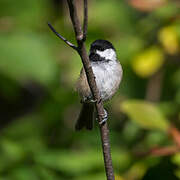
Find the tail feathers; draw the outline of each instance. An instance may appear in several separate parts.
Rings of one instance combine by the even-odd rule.
[[[81,110],[79,117],[76,123],[75,128],[76,130],[80,130],[84,127],[89,130],[92,130],[93,126],[93,119],[94,109],[94,105],[92,104],[88,104],[84,103]]]

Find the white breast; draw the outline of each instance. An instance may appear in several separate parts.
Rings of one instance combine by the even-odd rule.
[[[105,101],[111,98],[115,93],[118,90],[120,82],[122,78],[122,68],[119,62],[115,61],[111,61],[107,62],[99,62],[99,65],[97,62],[93,62],[91,63],[94,74],[96,78],[95,81],[96,79],[97,86],[99,90],[102,100]]]

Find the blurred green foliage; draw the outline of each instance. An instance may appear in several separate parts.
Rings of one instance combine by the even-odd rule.
[[[75,43],[74,36],[67,9],[66,1],[60,0],[26,0],[22,1],[0,0],[0,111],[1,117],[0,130],[0,180],[37,180],[41,179],[46,180],[66,179],[79,180],[99,180],[105,178],[100,138],[97,124],[92,132],[84,130],[80,132],[74,132],[74,124],[80,109],[79,97],[74,90],[74,86],[82,65],[79,56],[61,41],[49,30],[46,22],[50,21],[63,36]],[[146,0],[113,1],[105,0],[91,0],[89,4],[89,23],[87,43],[87,49],[94,39],[108,39],[113,43],[117,51],[118,57],[123,67],[124,73],[120,89],[115,97],[106,106],[110,115],[109,120],[112,155],[115,170],[116,180],[145,180],[154,179],[175,180],[180,178],[180,153],[171,153],[170,155],[154,156],[145,153],[155,147],[163,148],[177,145],[169,134],[169,130],[172,125],[180,129],[180,19],[179,15],[180,9],[180,1],[172,0],[163,1],[162,6],[153,2],[146,4]],[[76,1],[80,16],[82,10],[81,1]]]

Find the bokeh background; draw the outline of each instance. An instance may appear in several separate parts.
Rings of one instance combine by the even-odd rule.
[[[75,43],[74,35],[68,12],[66,1],[58,0],[25,0],[21,1],[1,0],[0,5],[0,180],[69,180],[104,180],[105,176],[99,130],[96,122],[93,131],[86,131],[74,132],[74,125],[80,109],[80,99],[74,89],[75,82],[82,66],[81,61],[77,53],[68,47],[51,32],[47,25],[48,20],[66,38]],[[178,129],[180,128],[180,0],[92,0],[89,3],[89,21],[88,36],[86,44],[88,49],[91,42],[97,39],[106,39],[112,42],[117,50],[118,58],[123,66],[124,76],[119,90],[115,97],[106,105],[109,115],[110,140],[111,142],[113,163],[117,180],[145,180],[156,179],[173,180],[180,179],[180,137]],[[78,0],[77,3],[79,14],[82,18],[82,1]]]

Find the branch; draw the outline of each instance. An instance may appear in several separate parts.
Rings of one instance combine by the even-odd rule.
[[[80,22],[77,14],[77,10],[75,5],[75,1],[73,0],[67,0],[69,8],[70,15],[73,26],[75,33],[77,42],[79,43],[81,42],[83,38],[83,34]]]
[[[173,126],[171,126],[169,130],[169,133],[173,139],[173,140],[179,149],[180,147],[180,133],[178,129]]]
[[[71,47],[76,50],[77,50],[81,58],[86,74],[88,83],[91,90],[93,96],[96,101],[95,105],[97,111],[99,124],[102,120],[104,115],[104,110],[103,103],[101,100],[99,92],[96,83],[92,68],[89,59],[85,46],[85,42],[87,31],[88,17],[88,13],[87,0],[84,0],[84,24],[83,31],[77,14],[77,10],[75,4],[75,0],[67,0],[69,8],[69,11],[74,30],[78,47],[76,48],[64,38],[57,33],[51,25],[50,27],[53,31],[59,37],[64,41]],[[101,135],[102,146],[103,150],[104,160],[107,179],[108,180],[115,180],[114,175],[112,163],[110,148],[109,136],[109,132],[107,124],[107,122],[103,123],[105,124],[99,125]]]
[[[168,132],[171,137],[173,140],[175,144],[175,145],[163,147],[155,147],[146,152],[136,152],[135,155],[137,155],[139,157],[152,156],[165,156],[172,155],[176,153],[180,152],[180,134],[179,130],[172,125],[170,126],[172,127],[170,127]]]
[[[179,152],[180,150],[177,146],[171,145],[173,146],[161,147],[155,147],[146,152],[135,152],[136,157],[140,158],[144,158],[148,156],[158,157],[163,156],[167,156],[172,155]]]
[[[85,42],[87,35],[88,21],[88,5],[87,0],[84,0],[84,16],[83,29],[83,39]]]
[[[83,34],[81,26],[77,15],[77,11],[75,5],[75,0],[67,0],[68,2],[70,14],[71,19],[75,33],[77,42],[78,44],[79,52],[80,58],[81,56],[82,61],[87,77],[88,83],[89,85],[94,98],[96,101],[96,110],[97,110],[99,125],[102,120],[104,115],[104,109],[103,104],[101,100],[92,69],[92,68],[90,64],[89,58],[86,51],[85,45],[83,39]],[[106,174],[108,180],[115,180],[114,175],[112,163],[110,148],[109,135],[109,131],[108,129],[107,122],[102,125],[98,126],[100,127],[101,138],[103,151],[104,159]]]
[[[48,25],[50,28],[56,35],[57,36],[67,44],[67,45],[76,50],[78,50],[78,48],[73,44],[66,39],[56,31],[50,23],[48,23]]]

